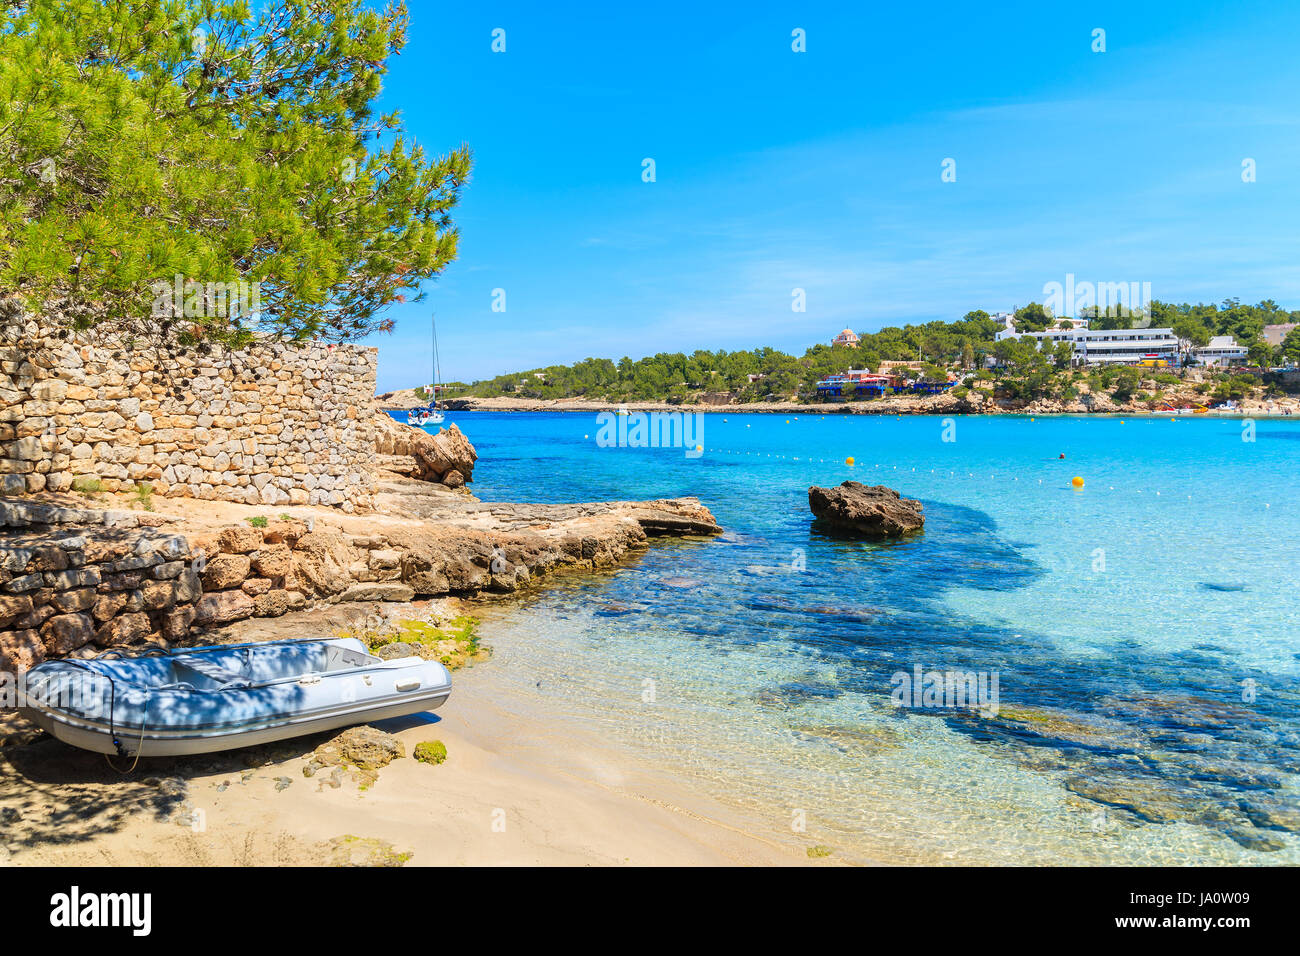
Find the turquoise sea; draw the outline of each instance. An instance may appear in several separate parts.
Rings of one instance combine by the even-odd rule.
[[[595,414],[450,413],[480,452],[473,491],[484,500],[584,501],[696,495],[727,530],[717,541],[669,541],[611,574],[561,578],[491,618],[487,633],[503,679],[711,796],[766,822],[773,836],[828,846],[849,861],[993,863],[1300,863],[1300,507],[1300,421],[1179,418],[910,417],[726,414],[703,415],[700,458],[676,449],[598,447]],[[848,480],[885,484],[925,503],[925,532],[903,543],[875,544],[829,537],[812,528],[806,489]],[[997,675],[997,716],[954,707],[894,704],[894,675],[917,668]]]

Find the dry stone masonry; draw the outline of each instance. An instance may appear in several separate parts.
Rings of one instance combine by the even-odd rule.
[[[29,322],[0,327],[0,493],[15,494],[70,490],[78,480],[115,492],[148,483],[154,494],[266,505],[305,504],[336,506],[347,512],[370,506],[375,486],[368,465],[376,444],[373,406],[378,351],[371,348],[266,342],[241,352],[218,351],[173,358],[174,366],[161,375],[153,358],[87,339],[61,338]]]
[[[185,537],[140,524],[142,519],[128,512],[66,508],[32,502],[0,501],[0,671],[25,670],[50,657],[76,656],[99,650],[144,642],[174,640],[184,636],[195,618],[194,605],[202,593],[201,580],[193,565],[190,547]]]

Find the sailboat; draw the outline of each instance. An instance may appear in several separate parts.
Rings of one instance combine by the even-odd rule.
[[[427,425],[441,425],[445,420],[445,415],[437,406],[437,397],[439,389],[440,367],[436,329],[436,313],[432,318],[432,341],[433,373],[434,379],[431,389],[433,400],[427,407],[408,410],[407,424],[417,427],[423,427]]]

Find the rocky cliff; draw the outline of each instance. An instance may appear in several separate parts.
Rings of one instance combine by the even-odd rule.
[[[384,459],[381,463],[385,469],[420,480],[440,483],[452,488],[459,488],[471,481],[477,453],[466,437],[454,423],[433,434],[399,422],[383,411],[377,411],[375,417],[376,426],[375,451]]]

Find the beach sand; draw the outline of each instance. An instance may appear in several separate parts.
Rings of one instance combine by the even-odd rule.
[[[190,761],[143,761],[133,774],[120,778],[101,757],[74,751],[51,739],[2,751],[9,763],[0,786],[0,865],[394,865],[536,865],[809,864],[804,847],[792,837],[784,846],[758,833],[731,810],[677,790],[669,777],[634,765],[630,758],[574,727],[550,724],[538,704],[503,698],[487,662],[456,673],[454,694],[439,713],[374,724],[400,738],[409,754],[378,771],[378,781],[366,789],[347,779],[336,789],[325,783],[327,771],[304,777],[306,759],[321,737]],[[409,757],[420,741],[443,740],[449,759],[436,767]]]

